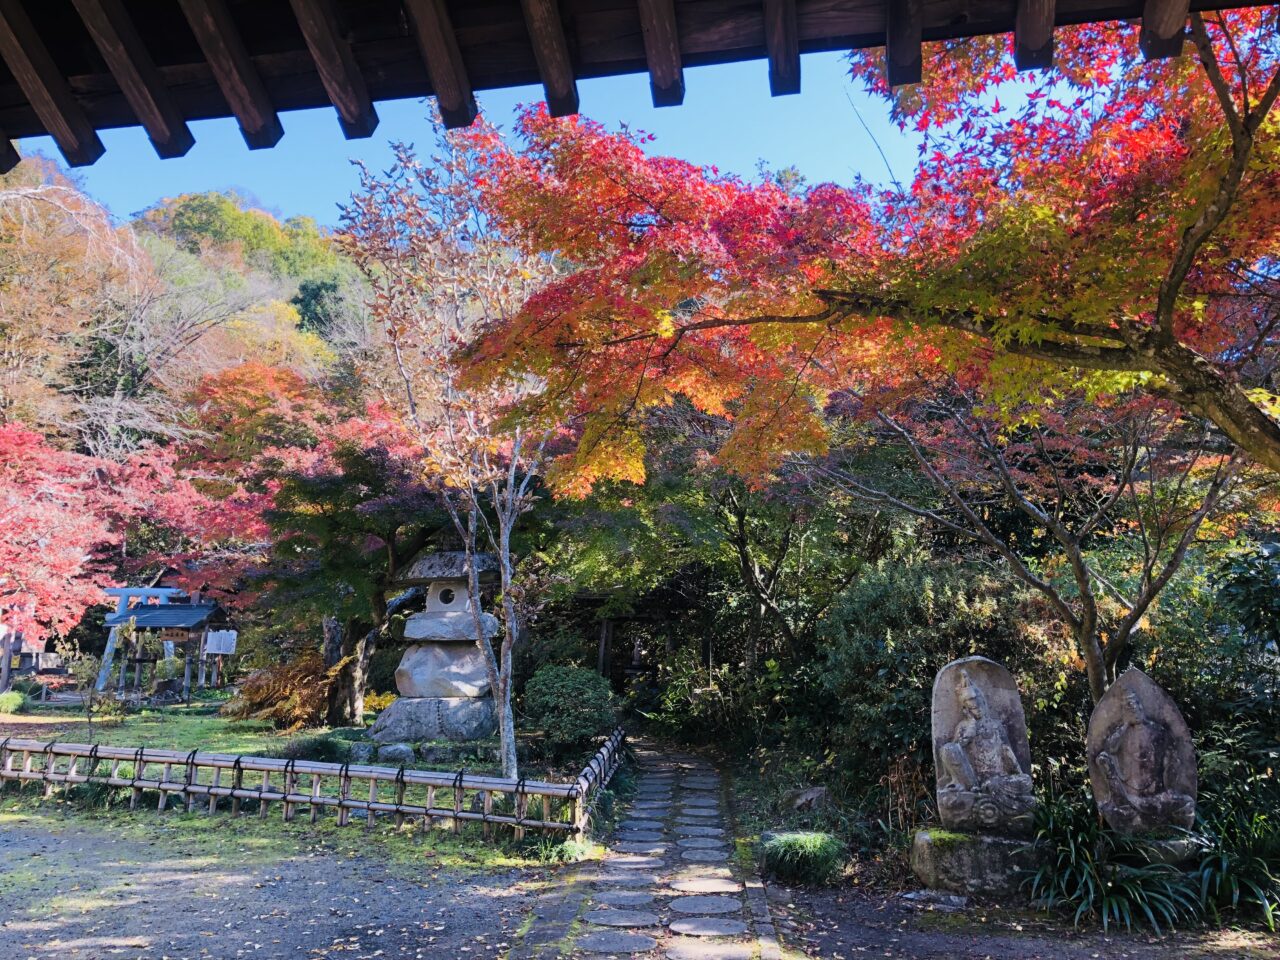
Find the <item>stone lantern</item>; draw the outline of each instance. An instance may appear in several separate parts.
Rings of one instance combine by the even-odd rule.
[[[399,698],[380,714],[370,731],[370,738],[380,742],[406,742],[426,740],[470,740],[490,736],[496,728],[496,715],[484,655],[476,644],[476,618],[471,606],[468,587],[469,572],[467,555],[462,552],[443,552],[426,555],[414,562],[399,580],[398,585],[421,588],[426,596],[426,608],[405,618],[402,637],[408,644],[395,674]],[[476,561],[482,583],[491,580],[496,565],[492,556],[481,554]],[[495,637],[501,630],[499,622],[492,614],[481,611],[478,616],[486,637]]]

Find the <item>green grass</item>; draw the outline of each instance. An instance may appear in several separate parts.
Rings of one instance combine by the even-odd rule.
[[[485,840],[477,827],[465,827],[459,835],[448,829],[434,829],[423,833],[408,825],[398,830],[390,818],[382,818],[369,830],[361,819],[341,828],[331,814],[312,825],[305,814],[290,823],[283,822],[278,806],[264,820],[251,813],[234,818],[224,811],[211,816],[172,809],[162,813],[150,807],[133,811],[114,805],[105,817],[100,804],[65,798],[59,790],[52,799],[43,800],[40,786],[25,786],[21,791],[10,785],[0,792],[0,832],[27,830],[64,831],[70,829],[109,830],[113,837],[173,849],[188,857],[214,861],[231,857],[238,863],[271,863],[319,849],[347,857],[374,856],[390,864],[405,878],[420,878],[423,868],[473,870],[534,867],[545,864],[542,848],[531,837],[519,846],[508,837]],[[0,898],[19,881],[7,868],[0,876]]]
[[[826,885],[838,879],[847,860],[847,851],[844,844],[833,835],[820,832],[805,831],[776,834],[763,844],[761,860],[764,871],[784,883],[796,885]]]
[[[128,715],[122,723],[104,724],[95,722],[90,728],[79,711],[36,708],[29,715],[66,721],[70,726],[57,728],[56,739],[63,742],[91,742],[114,746],[144,747],[185,751],[196,749],[207,752],[258,754],[280,746],[287,738],[263,721],[230,721],[211,713],[209,707],[196,705],[191,708],[177,707],[143,711]],[[34,726],[29,737],[42,740],[46,734]]]

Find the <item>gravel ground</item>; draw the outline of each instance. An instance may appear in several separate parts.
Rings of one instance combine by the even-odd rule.
[[[900,960],[1146,960],[1277,960],[1280,956],[1280,937],[1240,931],[1177,934],[1165,937],[1140,934],[1103,935],[1094,931],[1077,931],[1066,924],[1026,911],[1007,911],[994,904],[972,904],[960,912],[915,909],[899,899],[867,895],[854,891],[799,891],[771,887],[770,894],[774,912],[788,945],[824,960],[849,960],[872,957]]]
[[[145,841],[115,837],[107,820],[100,827],[76,824],[55,829],[36,823],[0,826],[0,959],[91,958],[264,958],[340,957],[344,960],[379,957],[477,958],[503,955],[532,902],[531,875],[512,869],[464,873],[424,866],[419,877],[364,854],[352,856],[316,847],[284,858],[262,858],[236,837],[234,823],[228,822],[225,853],[186,855],[175,840]]]

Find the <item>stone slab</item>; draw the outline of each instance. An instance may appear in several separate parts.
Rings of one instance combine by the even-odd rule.
[[[619,841],[631,843],[654,843],[662,841],[664,837],[663,833],[659,831],[637,830],[619,830],[616,836]]]
[[[694,894],[724,894],[741,892],[743,888],[741,884],[735,881],[721,877],[694,877],[690,878],[675,880],[669,883],[670,887],[678,892]]]
[[[685,850],[681,855],[687,860],[691,860],[695,863],[724,863],[728,858],[728,850]]]
[[[645,954],[659,944],[653,937],[647,937],[642,933],[629,933],[621,931],[597,931],[573,941],[573,947],[591,954]]]
[[[433,641],[460,644],[468,643],[474,645],[476,641],[474,620],[469,612],[432,612],[424,611],[410,615],[404,622],[404,639],[410,642]],[[480,619],[487,636],[493,637],[502,631],[497,618],[488,613],[480,613]]]
[[[697,808],[684,808],[679,814],[677,818],[678,822],[683,821],[698,820],[699,822],[720,817],[720,812],[717,808],[703,807]]]
[[[619,908],[615,909],[611,908],[588,911],[584,918],[590,923],[602,926],[632,928],[650,927],[656,925],[659,919],[657,915],[648,911]]]
[[[724,840],[712,837],[682,837],[677,842],[680,847],[688,849],[727,849]]]
[[[662,865],[662,861],[659,857],[628,854],[606,858],[606,865],[611,868],[634,869],[654,868]]]
[[[755,945],[748,943],[714,943],[686,938],[675,938],[666,947],[664,956],[669,960],[752,960],[756,955]]]
[[[647,842],[641,842],[622,841],[611,844],[610,849],[617,852],[631,854],[637,854],[653,856],[658,856],[666,852],[666,847],[663,843]]]
[[[368,734],[369,738],[380,743],[431,740],[475,740],[489,737],[497,730],[497,715],[492,698],[402,698],[396,700],[380,714]]]
[[[689,837],[719,837],[723,836],[725,831],[721,827],[702,825],[677,824],[673,831],[679,835]]]
[[[740,936],[747,932],[747,926],[743,921],[724,917],[689,917],[673,921],[669,926],[672,932],[699,937]]]
[[[654,894],[648,891],[624,889],[596,891],[591,897],[595,902],[617,907],[631,907],[640,906],[650,903],[654,898]]]
[[[720,801],[715,797],[699,794],[682,798],[682,805],[688,807],[718,807]]]
[[[705,895],[692,895],[674,898],[669,905],[672,910],[678,913],[694,915],[707,915],[741,913],[743,906],[741,901],[735,897],[729,896]]]
[[[475,698],[487,696],[491,689],[484,656],[474,644],[433,642],[411,645],[406,649],[395,672],[397,690],[402,697],[425,698]]]
[[[643,887],[654,887],[661,883],[661,878],[653,874],[648,874],[636,871],[632,872],[604,873],[598,875],[595,879],[595,884],[607,887],[622,887],[626,888]]]
[[[578,938],[574,943],[575,949],[591,953],[623,954],[644,953],[653,950],[657,942],[651,937],[631,932],[613,931],[597,931]]]
[[[662,822],[657,820],[643,819],[630,819],[619,822],[619,829],[624,830],[661,830],[663,826]]]
[[[1025,841],[977,834],[963,834],[939,830],[920,830],[914,837],[910,857],[911,866],[917,877],[929,888],[970,895],[1010,896],[1025,895],[1021,884],[1026,872],[1035,870],[1041,861],[1040,854]]]
[[[1198,792],[1197,763],[1191,733],[1181,712],[1171,697],[1144,672],[1131,667],[1114,682],[1094,709],[1088,726],[1087,752],[1091,785],[1101,813],[1113,830],[1124,834],[1141,833],[1169,834],[1193,826]]]

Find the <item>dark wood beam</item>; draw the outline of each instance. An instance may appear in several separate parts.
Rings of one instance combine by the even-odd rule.
[[[1015,15],[1015,62],[1018,70],[1047,69],[1053,65],[1054,43],[1053,36],[1055,12],[1055,0],[1018,0]]]
[[[405,0],[421,53],[424,58],[443,122],[447,128],[468,127],[477,117],[477,110],[472,86],[444,0]]]
[[[774,96],[800,93],[801,87],[801,72],[796,7],[795,0],[764,0],[764,14],[765,42],[768,55],[770,92]]]
[[[917,83],[922,80],[923,0],[886,0],[886,62],[887,80],[890,87]]]
[[[1159,59],[1178,56],[1182,53],[1190,5],[1189,0],[1145,0],[1140,33],[1140,49],[1147,60]]]
[[[22,158],[7,135],[0,131],[0,174],[6,174],[19,164]]]
[[[680,105],[683,101],[685,91],[679,37],[675,13],[674,0],[639,0],[639,11],[645,55],[650,77],[652,100],[656,107]]]
[[[219,87],[239,125],[247,145],[253,150],[274,146],[283,134],[279,118],[263,84],[261,77],[248,52],[224,0],[179,0],[180,5]]]
[[[340,26],[333,0],[289,0],[325,90],[338,113],[340,125],[347,139],[370,137],[378,125],[379,119],[360,69]]]
[[[160,157],[170,158],[185,155],[194,143],[194,137],[121,0],[73,0],[75,7],[108,67]]]
[[[531,41],[549,110],[552,116],[566,116],[579,112],[579,98],[568,43],[557,0],[522,0],[523,16]]]
[[[81,166],[93,163],[105,150],[91,123],[31,22],[20,0],[0,0],[0,53],[32,108],[71,166]]]

